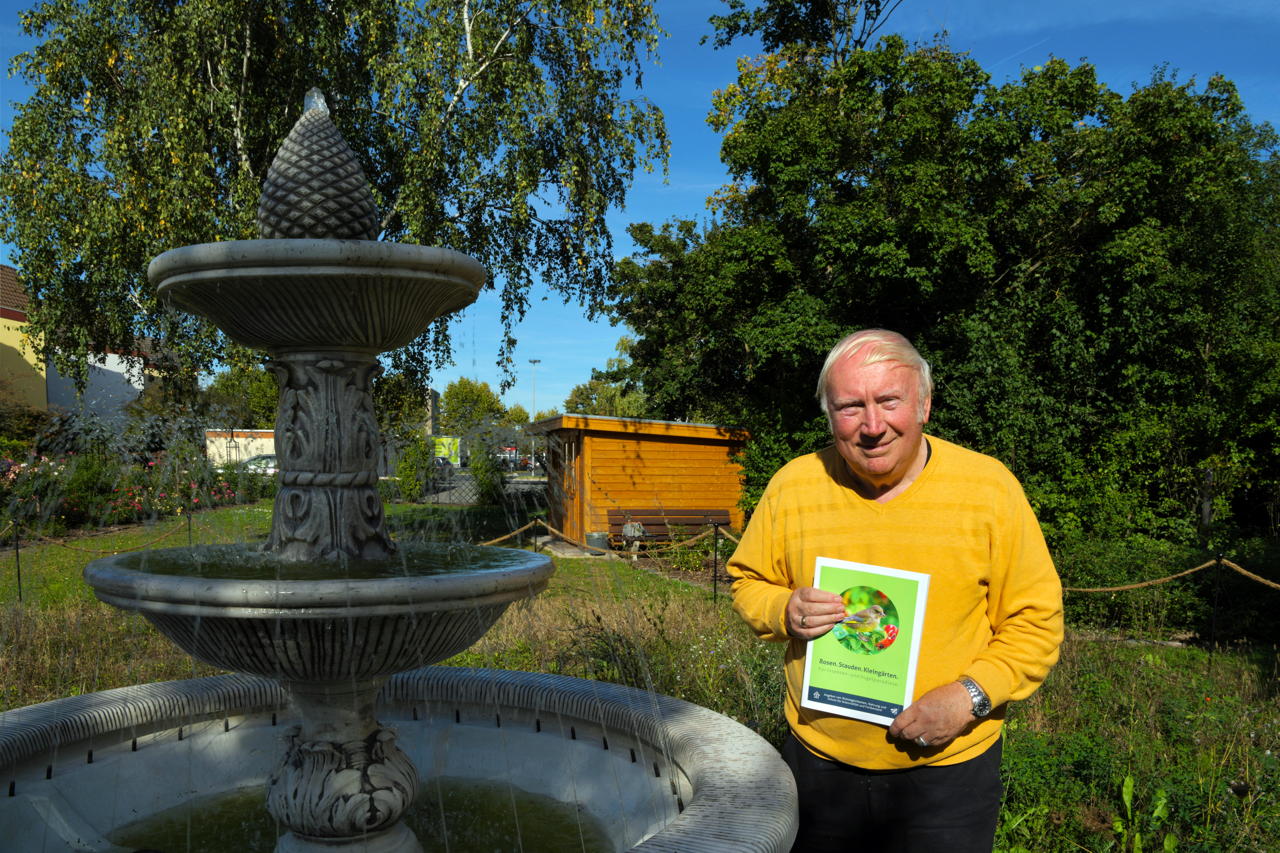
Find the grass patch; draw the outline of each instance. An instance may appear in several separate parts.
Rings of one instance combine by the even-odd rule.
[[[496,626],[471,649],[446,662],[450,665],[476,666],[551,673],[608,681],[664,694],[715,709],[758,731],[773,743],[780,744],[786,728],[781,713],[783,698],[782,645],[759,642],[737,617],[724,593],[715,599],[706,590],[637,569],[622,561],[602,559],[560,559],[550,588],[538,598],[513,605]]]
[[[1208,650],[1119,640],[1102,635],[1071,632],[1060,662],[1042,689],[1027,701],[1013,705],[1007,725],[1004,765],[1006,797],[998,849],[1014,851],[1134,850],[1135,833],[1142,835],[1146,849],[1161,850],[1173,842],[1179,851],[1260,851],[1273,849],[1280,826],[1280,709],[1277,705],[1278,657],[1275,649]],[[1124,788],[1132,788],[1126,807]]]
[[[10,539],[0,554],[0,602],[16,602],[18,598],[18,580],[20,571],[23,602],[40,607],[53,607],[72,600],[95,601],[91,589],[80,579],[83,568],[91,560],[117,553],[152,548],[163,548],[199,544],[265,541],[270,529],[271,501],[263,500],[253,503],[158,519],[152,522],[103,529],[92,533],[22,541],[16,554]]]

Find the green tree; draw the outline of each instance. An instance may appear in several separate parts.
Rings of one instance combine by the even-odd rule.
[[[519,404],[515,404],[505,410],[499,421],[500,425],[504,426],[520,428],[526,426],[530,421],[530,417],[527,411]]]
[[[716,95],[710,122],[725,134],[721,155],[734,179],[711,200],[716,218],[704,228],[686,220],[631,228],[639,253],[616,270],[614,317],[639,332],[629,375],[639,380],[657,417],[709,419],[751,431],[745,459],[749,501],[784,460],[828,441],[811,393],[824,353],[842,334],[862,326],[886,326],[909,335],[938,369],[934,431],[1000,457],[1019,474],[1051,535],[1141,533],[1192,542],[1203,502],[1210,501],[1224,530],[1259,526],[1260,505],[1277,506],[1276,417],[1280,369],[1273,319],[1280,307],[1275,272],[1280,169],[1273,130],[1251,123],[1232,84],[1216,76],[1200,87],[1161,74],[1126,98],[1098,83],[1092,67],[1051,60],[998,87],[974,61],[937,43],[911,49],[892,36],[870,50],[846,51],[840,39],[790,43],[740,67],[739,80]]]
[[[487,383],[462,377],[449,384],[441,396],[441,409],[440,427],[445,434],[467,437],[494,428],[502,419],[506,410],[498,396]]]
[[[645,417],[647,413],[647,402],[643,392],[636,383],[628,378],[630,363],[627,356],[635,341],[625,335],[617,344],[618,357],[609,359],[604,370],[593,369],[591,379],[587,382],[574,387],[563,404],[566,413],[638,418]]]
[[[374,380],[372,394],[380,428],[386,437],[398,439],[420,434],[428,424],[430,417],[430,389],[414,380],[407,374],[393,370],[384,372]]]
[[[275,424],[279,392],[276,378],[260,366],[232,367],[217,373],[205,391],[208,409],[211,420],[227,428],[273,429]]]
[[[500,360],[510,365],[512,328],[525,312],[528,288],[536,280],[596,311],[613,258],[605,212],[622,204],[634,170],[665,161],[667,142],[661,112],[632,91],[660,33],[650,0],[332,0],[194,0],[162,4],[144,0],[51,0],[21,15],[23,31],[41,42],[10,66],[33,90],[17,109],[0,171],[0,234],[14,245],[40,350],[67,375],[80,375],[88,351],[136,351],[140,338],[155,337],[193,377],[227,355],[226,341],[202,320],[160,308],[144,275],[149,258],[185,244],[252,237],[259,188],[274,153],[301,110],[303,93],[313,85],[325,90],[337,124],[361,160],[381,208],[384,239],[452,247],[477,257],[489,269],[504,310]],[[416,381],[449,352],[449,322],[444,319],[390,359]]]

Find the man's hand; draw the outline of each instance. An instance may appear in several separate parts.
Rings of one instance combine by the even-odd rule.
[[[843,601],[839,595],[813,587],[802,587],[795,590],[789,598],[785,611],[787,633],[793,637],[810,640],[822,635],[847,616]]]
[[[923,748],[936,748],[947,745],[966,728],[974,718],[972,713],[973,703],[968,691],[958,682],[952,682],[930,690],[897,716],[889,729],[890,736],[914,742]]]

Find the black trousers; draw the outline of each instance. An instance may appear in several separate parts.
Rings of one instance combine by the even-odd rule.
[[[1002,795],[1000,773],[1001,739],[980,756],[960,764],[889,771],[872,771],[818,758],[790,734],[781,752],[796,779],[799,802],[799,832],[791,853],[846,853],[854,849],[889,851],[896,853],[991,853]]]

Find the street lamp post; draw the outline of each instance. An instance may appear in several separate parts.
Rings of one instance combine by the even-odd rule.
[[[531,400],[530,423],[532,423],[537,414],[536,401],[536,374],[537,366],[541,361],[541,359],[531,358],[528,360],[531,366]],[[536,472],[537,468],[535,442],[532,436],[529,436],[530,468],[530,472]]]
[[[531,358],[527,361],[532,365],[531,392],[531,410],[530,415],[531,419],[536,416],[537,411],[536,406],[536,372],[537,366],[541,361],[541,359]]]

